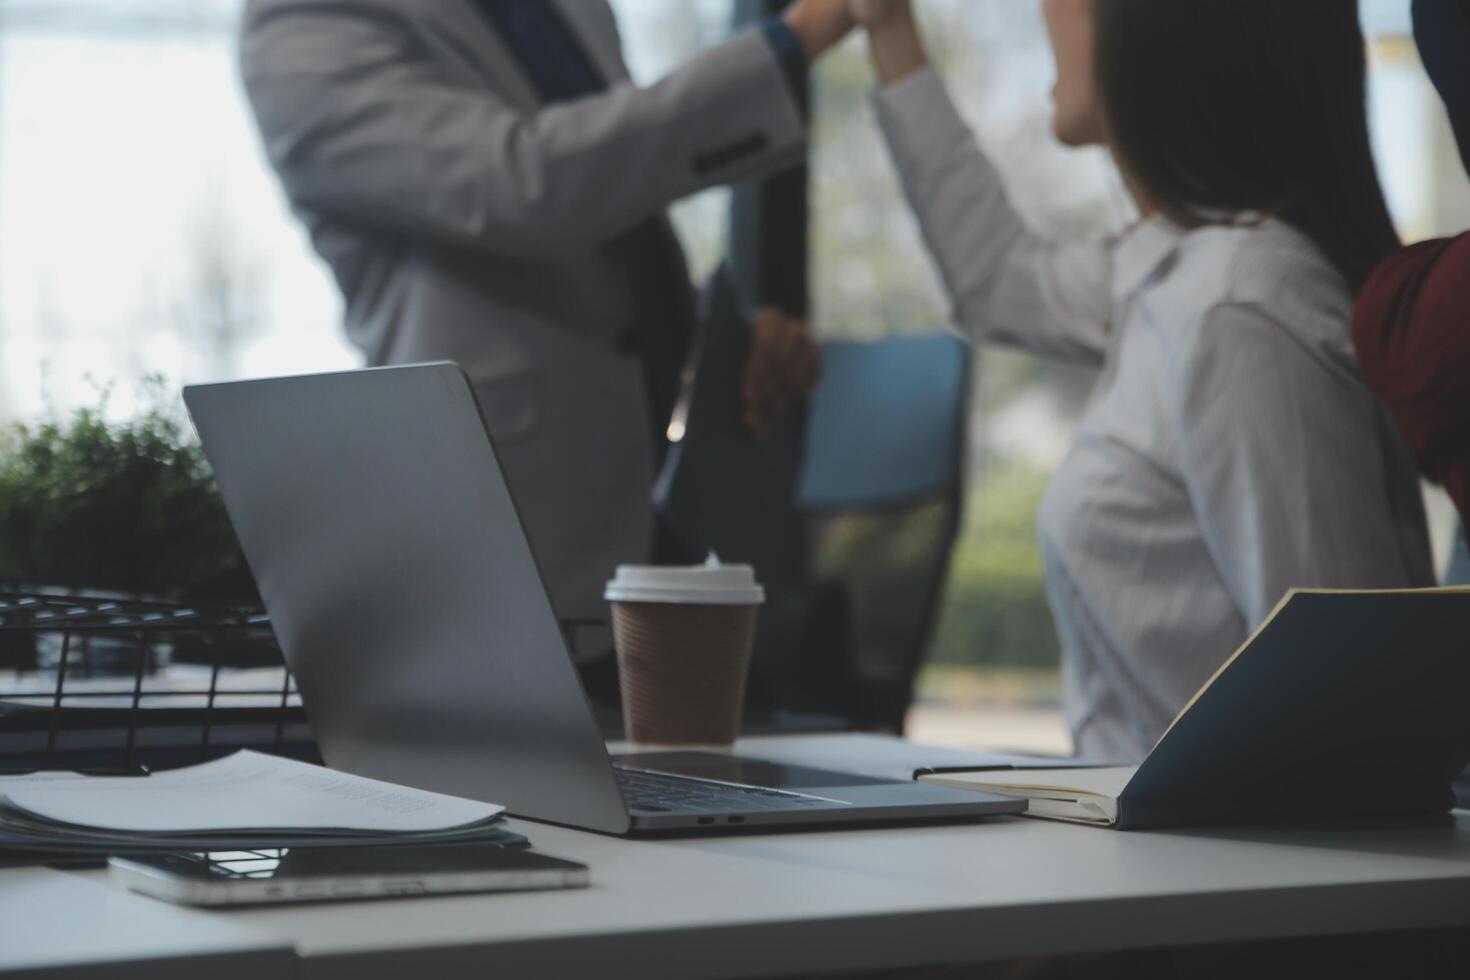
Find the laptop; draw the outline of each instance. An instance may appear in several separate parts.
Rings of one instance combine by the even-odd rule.
[[[305,706],[325,763],[345,772],[502,804],[515,815],[612,834],[964,818],[1022,812],[1026,803],[1011,797],[700,752],[610,756],[591,710],[467,376],[452,362],[187,387],[184,397]]]

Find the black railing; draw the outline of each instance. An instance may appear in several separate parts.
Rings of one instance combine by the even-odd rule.
[[[266,616],[260,612],[90,596],[0,593],[0,771],[22,769],[130,769],[188,764],[245,748],[312,759],[316,755],[304,712]]]

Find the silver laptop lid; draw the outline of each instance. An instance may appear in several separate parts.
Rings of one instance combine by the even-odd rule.
[[[629,819],[614,773],[467,378],[455,363],[440,363],[189,387],[183,393],[288,664],[294,673],[325,761],[343,771],[503,804],[519,815],[617,833],[627,832]]]

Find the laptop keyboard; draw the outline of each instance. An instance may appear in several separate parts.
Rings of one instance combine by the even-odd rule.
[[[843,802],[820,797],[766,788],[723,783],[634,769],[616,768],[618,783],[629,809],[645,812],[713,813],[763,811],[788,811],[832,807]]]

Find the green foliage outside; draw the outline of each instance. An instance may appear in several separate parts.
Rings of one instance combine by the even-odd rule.
[[[114,591],[141,596],[252,601],[255,592],[206,460],[176,408],[165,400],[163,382],[154,378],[145,384],[153,407],[126,423],[105,421],[106,394],[100,407],[79,410],[70,420],[13,425],[0,432],[0,583]]]
[[[1034,710],[1055,710],[1060,701],[1060,675],[1055,664],[1039,667],[938,664],[930,663],[921,669],[915,684],[916,702],[972,711],[1029,709]]]
[[[1022,467],[996,468],[987,473],[973,489],[967,510],[966,525],[957,543],[929,662],[936,665],[964,665],[996,667],[1056,668],[1060,652],[1045,592],[1035,530],[1036,510],[1048,476]]]

